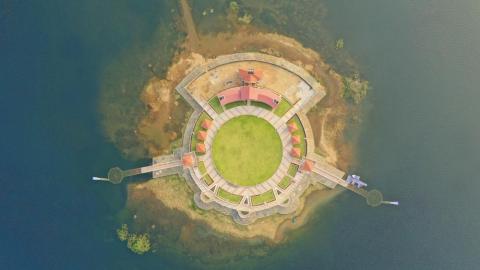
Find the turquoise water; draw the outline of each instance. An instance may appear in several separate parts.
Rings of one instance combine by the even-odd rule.
[[[356,196],[346,192],[318,213],[307,226],[294,233],[294,241],[280,247],[267,257],[242,259],[238,269],[477,269],[480,262],[480,220],[477,202],[480,186],[476,168],[480,162],[478,107],[480,78],[480,5],[474,1],[344,1],[332,0],[324,2],[328,11],[324,17],[331,36],[345,38],[345,48],[356,60],[363,76],[369,79],[373,88],[366,102],[356,170],[373,186],[383,191],[387,199],[401,200],[400,207],[370,208]],[[92,175],[101,175],[114,164],[127,168],[138,164],[123,159],[117,149],[102,134],[99,97],[105,70],[121,56],[148,47],[160,26],[168,27],[176,13],[170,12],[175,1],[130,1],[72,2],[59,1],[23,2],[4,1],[0,5],[0,111],[2,115],[0,178],[0,204],[4,208],[0,221],[0,263],[4,269],[189,269],[183,256],[134,255],[115,239],[116,216],[125,204],[126,187],[99,184],[89,181]],[[140,53],[125,64],[135,70],[143,68],[143,57]],[[310,37],[307,46],[323,46]]]

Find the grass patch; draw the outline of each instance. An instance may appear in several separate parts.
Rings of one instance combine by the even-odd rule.
[[[274,114],[278,115],[277,116],[281,117],[286,113],[289,111],[292,106],[285,98],[282,98],[276,109],[274,110]]]
[[[290,164],[287,174],[293,177],[294,177],[298,170],[299,166],[297,164],[291,163],[293,164]]]
[[[209,186],[214,182],[212,178],[211,178],[208,174],[204,176],[203,178],[204,182],[208,185],[206,186]]]
[[[232,183],[241,186],[252,186],[263,182],[271,177],[275,172],[280,164],[282,156],[282,142],[276,130],[270,123],[263,119],[253,116],[247,115],[233,118],[225,123],[218,131],[213,141],[212,150],[212,157],[219,174]]]
[[[293,135],[296,135],[300,137],[300,144],[296,145],[296,147],[299,147],[301,151],[301,156],[305,156],[306,154],[307,149],[306,138],[305,140],[306,135],[300,120],[298,116],[296,114],[295,116],[291,118],[288,122],[289,123],[293,122],[297,125],[298,129],[297,131],[293,132]]]
[[[289,176],[285,176],[279,183],[278,186],[283,189],[286,189],[292,182],[292,180]]]
[[[202,129],[201,125],[203,121],[203,120],[207,119],[212,120],[212,119],[206,112],[202,112],[197,121],[195,124],[194,130],[192,136],[190,148],[191,148],[191,151],[195,151],[196,144],[199,142],[196,137],[197,133]],[[197,155],[202,155],[202,153],[197,153]]]
[[[217,196],[230,202],[235,204],[239,204],[243,197],[241,195],[233,194],[221,188],[219,188],[217,194]]]
[[[223,106],[227,109],[231,109],[239,106],[243,106],[247,104],[247,102],[245,101],[235,101],[237,102],[233,102],[225,105]]]
[[[220,113],[222,113],[224,110],[222,106],[221,105],[220,101],[217,96],[216,96],[211,99],[210,98],[209,104],[215,112]]]
[[[198,168],[199,170],[201,175],[204,175],[206,173],[206,169],[205,165],[203,161],[201,161],[200,163],[199,161]]]
[[[272,189],[266,192],[258,195],[256,195],[251,197],[252,205],[258,205],[274,201],[275,199],[275,197]]]
[[[263,109],[271,111],[273,109],[270,106],[262,102],[254,101],[250,101],[250,104],[253,106],[263,108]]]

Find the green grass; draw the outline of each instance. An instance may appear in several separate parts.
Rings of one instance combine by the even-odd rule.
[[[216,96],[211,99],[210,98],[209,104],[215,112],[220,113],[222,113],[224,110],[222,106],[221,105],[220,101],[217,96]]]
[[[250,104],[253,106],[259,107],[264,109],[267,110],[271,111],[273,109],[270,106],[262,102],[252,101],[250,101]]]
[[[285,98],[282,98],[282,99],[275,110],[274,111],[274,112],[277,116],[282,117],[285,113],[289,111],[292,106]]]
[[[204,176],[203,178],[204,182],[208,185],[206,186],[209,186],[214,182],[212,178],[211,178],[208,174]]]
[[[298,170],[299,166],[293,163],[291,164],[290,165],[288,171],[288,175],[289,175],[293,177],[294,177]]]
[[[285,189],[292,183],[292,179],[290,177],[286,176],[279,182],[278,186],[283,189]]]
[[[205,165],[203,161],[201,161],[200,163],[199,161],[198,168],[199,170],[201,175],[205,174],[206,173],[206,169]]]
[[[280,164],[282,156],[282,142],[277,132],[273,126],[265,120],[254,116],[247,115],[233,118],[225,123],[218,131],[213,141],[212,150],[212,157],[217,170],[224,178],[234,184],[242,186],[252,186],[265,181],[271,177],[275,172]]]
[[[194,128],[194,133],[192,134],[191,147],[191,151],[195,151],[196,144],[199,142],[196,137],[198,131],[202,129],[201,125],[203,121],[203,120],[208,119],[212,120],[210,116],[205,112],[202,112],[197,121]],[[197,153],[198,155],[202,155],[201,153]]]
[[[245,101],[237,101],[235,102],[234,102],[227,104],[224,105],[225,109],[231,109],[239,106],[243,106],[247,104],[247,102]]]
[[[241,201],[243,197],[240,195],[233,194],[221,188],[219,188],[218,191],[217,196],[230,202],[235,204],[239,204]]]
[[[259,205],[265,203],[271,202],[275,200],[275,197],[272,189],[266,192],[258,195],[256,195],[251,197],[252,205]]]
[[[298,145],[295,146],[298,147],[299,147],[301,151],[301,156],[305,156],[306,155],[307,147],[306,141],[305,139],[306,135],[300,120],[298,116],[296,114],[295,116],[291,118],[288,122],[288,123],[295,122],[298,128],[299,129],[292,134],[300,137],[300,144]]]

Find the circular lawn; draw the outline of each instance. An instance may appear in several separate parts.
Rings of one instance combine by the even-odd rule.
[[[226,180],[234,184],[241,186],[252,186],[263,182],[269,179],[275,172],[279,166],[282,158],[282,142],[275,128],[267,121],[261,118],[254,116],[238,116],[228,121],[221,126],[214,138],[212,148],[212,157],[216,168],[219,174]]]

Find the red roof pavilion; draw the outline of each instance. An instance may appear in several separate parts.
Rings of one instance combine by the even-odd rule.
[[[301,153],[300,148],[296,147],[293,147],[290,154],[292,154],[290,155],[297,158],[301,156]]]
[[[290,132],[294,132],[298,130],[298,128],[295,122],[292,122],[288,124],[288,128]]]
[[[196,146],[196,152],[200,153],[204,153],[206,152],[206,148],[204,144],[202,143],[197,143]]]
[[[305,160],[301,168],[301,170],[310,172],[312,171],[314,166],[314,162],[310,160]]]
[[[202,130],[203,131],[199,131],[197,134],[197,139],[203,141],[207,138],[207,132]]]
[[[205,119],[202,123],[202,128],[207,129],[209,129],[211,127],[212,123],[213,122],[209,119]]]
[[[294,136],[292,136],[291,140],[292,144],[293,144],[295,145],[300,143],[300,137],[296,135]]]
[[[182,158],[182,162],[184,167],[192,167],[194,163],[194,159],[193,154],[189,153],[185,154],[184,154]]]
[[[252,68],[251,68],[247,70],[243,69],[239,69],[239,75],[243,82],[247,84],[254,84],[261,80],[262,74],[263,73],[259,70],[255,70]]]

